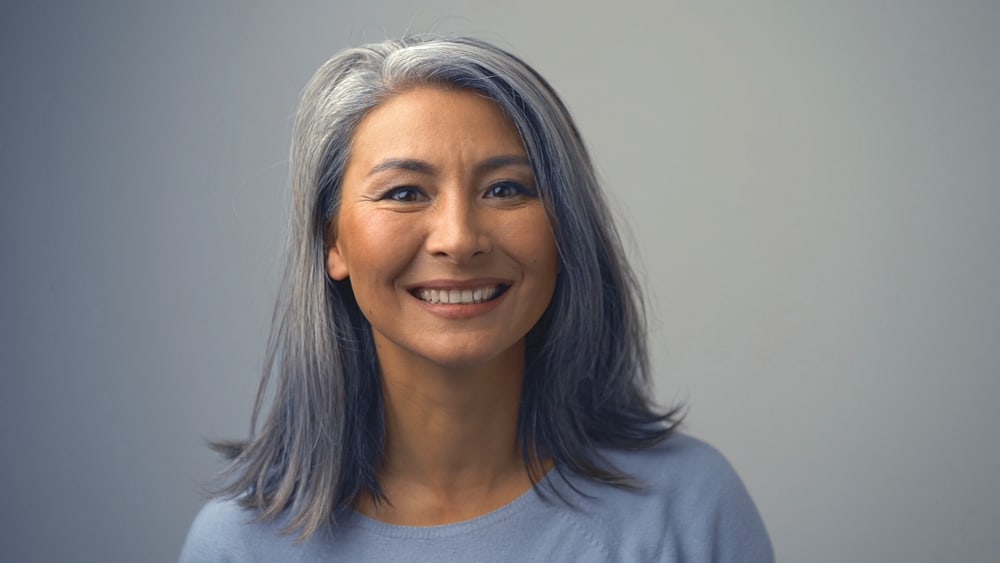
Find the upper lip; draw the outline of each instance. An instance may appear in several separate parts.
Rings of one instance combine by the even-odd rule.
[[[456,289],[460,290],[465,289],[473,289],[498,285],[511,285],[513,281],[499,278],[479,278],[477,279],[462,280],[440,279],[429,280],[410,285],[407,289],[411,291],[421,289],[435,289],[439,290],[446,289]]]

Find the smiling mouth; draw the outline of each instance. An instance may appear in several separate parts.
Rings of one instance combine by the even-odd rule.
[[[494,300],[504,293],[511,286],[503,284],[496,284],[475,288],[451,289],[432,289],[418,288],[411,290],[411,294],[421,300],[431,304],[460,304],[465,305],[482,303]]]

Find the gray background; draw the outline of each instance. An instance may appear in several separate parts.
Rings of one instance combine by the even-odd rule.
[[[648,292],[659,399],[689,402],[688,431],[717,445],[737,467],[759,505],[782,561],[1000,561],[1000,413],[1000,110],[1000,5],[995,2],[665,2],[645,4],[523,0],[502,3],[386,0],[345,5],[335,2],[4,3],[0,28],[2,150],[0,154],[0,331],[2,482],[0,541],[4,561],[172,561],[200,504],[199,488],[220,465],[202,440],[245,435],[279,268],[291,118],[300,89],[317,66],[339,48],[410,31],[462,31],[511,47],[551,79],[579,121],[618,213],[631,232],[630,245]]]

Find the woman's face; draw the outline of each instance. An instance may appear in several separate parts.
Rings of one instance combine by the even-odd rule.
[[[521,362],[524,337],[540,318],[552,298],[558,269],[556,247],[546,209],[539,198],[530,164],[515,126],[496,103],[471,91],[423,86],[402,93],[370,112],[358,126],[342,183],[341,202],[327,258],[327,272],[334,280],[350,279],[357,302],[371,324],[380,360],[406,366],[421,361],[452,368],[470,368],[493,362]]]

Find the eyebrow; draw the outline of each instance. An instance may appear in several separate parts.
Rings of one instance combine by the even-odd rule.
[[[414,159],[386,159],[375,166],[366,175],[370,176],[390,170],[400,170],[411,171],[427,175],[437,174],[437,168],[425,161]],[[478,174],[510,166],[520,166],[531,167],[530,162],[528,158],[518,155],[499,155],[487,159],[478,164],[475,169]]]
[[[529,159],[523,156],[517,155],[501,155],[488,158],[476,166],[476,171],[479,173],[490,171],[510,166],[520,166],[531,167]]]
[[[424,161],[413,159],[388,159],[381,162],[375,166],[368,172],[367,176],[371,176],[389,170],[402,170],[418,172],[424,174],[430,175],[436,172],[436,168]]]

